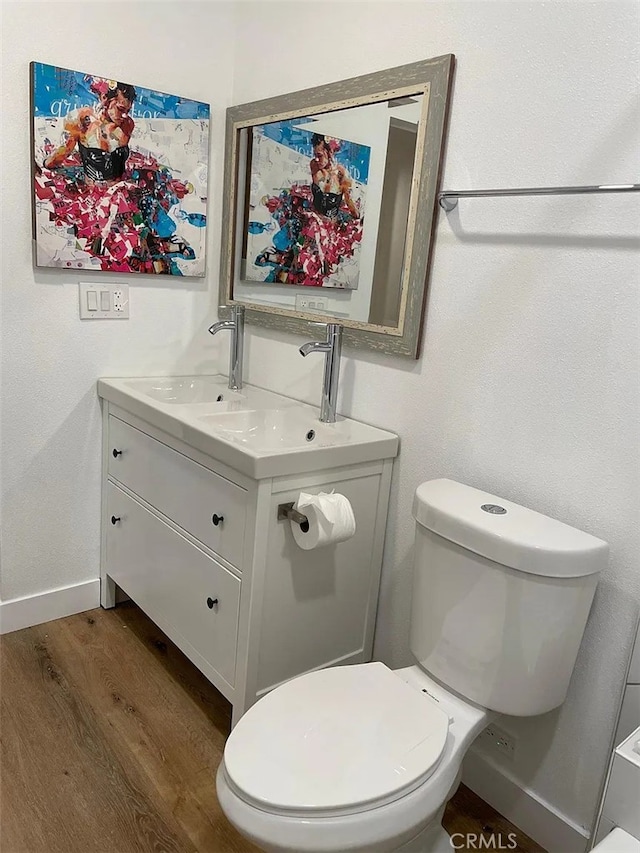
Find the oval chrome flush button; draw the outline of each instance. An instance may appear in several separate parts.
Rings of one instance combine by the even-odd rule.
[[[491,504],[481,504],[481,509],[486,512],[492,514],[506,514],[507,510],[503,507],[499,505]]]

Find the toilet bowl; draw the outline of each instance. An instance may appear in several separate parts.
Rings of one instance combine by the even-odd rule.
[[[217,778],[218,797],[224,811],[241,832],[264,850],[274,853],[328,853],[332,851],[451,850],[440,822],[444,806],[459,784],[461,761],[469,745],[487,723],[489,712],[451,694],[416,666],[394,671],[379,662],[321,670],[296,678],[264,697],[237,725],[229,737]]]
[[[464,754],[495,712],[526,717],[547,712],[563,703],[600,571],[606,562],[609,547],[602,540],[487,493],[446,479],[420,485],[413,503],[416,531],[410,645],[416,665],[393,671],[381,663],[333,667],[308,673],[275,688],[247,711],[230,734],[217,775],[217,793],[223,811],[241,833],[269,853],[421,853],[452,849],[440,822],[446,805],[459,783]]]

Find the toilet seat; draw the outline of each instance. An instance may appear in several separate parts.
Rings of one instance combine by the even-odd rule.
[[[380,662],[324,669],[293,679],[265,696],[242,717],[227,741],[224,762],[227,781],[236,794],[247,803],[270,813],[288,816],[324,817],[366,811],[401,798],[425,782],[438,766],[444,751],[450,723],[449,716],[427,695],[412,687]]]

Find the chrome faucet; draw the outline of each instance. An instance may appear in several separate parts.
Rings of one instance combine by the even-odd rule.
[[[299,350],[304,357],[313,352],[323,352],[325,356],[321,401],[320,422],[334,423],[336,419],[336,411],[343,328],[340,324],[330,323],[326,325],[327,337],[325,341],[319,341],[309,342],[301,346]]]
[[[235,303],[231,308],[231,319],[219,321],[210,326],[208,330],[210,334],[214,335],[218,332],[225,329],[231,330],[230,362],[229,367],[229,378],[228,387],[232,390],[242,390],[244,331],[245,305]]]

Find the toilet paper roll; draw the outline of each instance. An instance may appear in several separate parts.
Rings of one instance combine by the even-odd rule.
[[[296,503],[296,508],[307,517],[309,524],[308,532],[303,532],[301,526],[295,522],[291,522],[293,536],[298,546],[304,550],[311,550],[349,539],[355,534],[356,526],[353,509],[348,499],[343,494],[329,493],[321,493],[314,495],[301,492]]]

